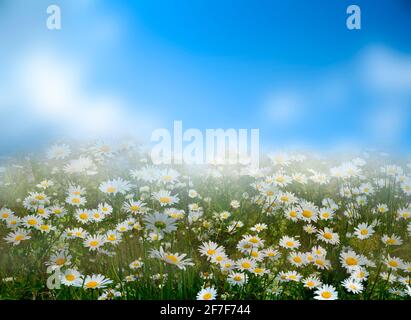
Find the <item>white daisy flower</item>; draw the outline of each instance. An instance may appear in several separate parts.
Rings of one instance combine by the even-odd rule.
[[[217,297],[217,292],[215,288],[213,287],[207,287],[203,289],[197,294],[197,300],[215,300]]]
[[[325,284],[318,288],[317,288],[315,292],[313,293],[315,294],[314,299],[319,300],[337,300],[338,298],[338,294],[336,290],[333,286]]]

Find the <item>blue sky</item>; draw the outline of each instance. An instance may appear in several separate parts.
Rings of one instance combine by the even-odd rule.
[[[0,68],[5,71],[0,75],[0,124],[11,134],[0,141],[0,147],[3,153],[36,147],[64,137],[98,137],[103,139],[129,134],[147,139],[152,129],[163,127],[171,128],[174,120],[183,120],[184,128],[260,128],[261,143],[267,148],[281,148],[305,146],[321,149],[350,145],[409,151],[411,147],[411,5],[409,1],[345,1],[341,0],[237,1],[97,1],[53,1],[62,9],[62,31],[50,31],[45,28],[47,1],[4,1],[0,2]],[[362,11],[362,30],[350,31],[345,27],[346,9],[349,4],[358,4]]]

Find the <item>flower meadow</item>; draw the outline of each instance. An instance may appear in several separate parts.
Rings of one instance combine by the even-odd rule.
[[[44,152],[4,159],[0,165],[0,299],[217,299],[320,300],[411,299],[411,164],[405,160],[372,151],[349,155],[320,155],[312,153],[277,153],[262,155],[259,168],[219,163],[199,166],[171,165],[153,165],[147,152],[132,143],[113,145],[98,143],[76,146],[63,143],[54,145]]]

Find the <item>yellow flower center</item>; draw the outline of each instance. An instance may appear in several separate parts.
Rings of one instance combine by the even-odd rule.
[[[324,233],[323,237],[328,240],[331,240],[333,238],[332,233],[326,232],[328,233]]]
[[[357,265],[358,263],[357,259],[356,259],[352,257],[347,257],[345,261],[346,261],[347,265],[352,266]]]
[[[34,219],[30,219],[26,222],[28,222],[28,224],[32,226],[37,224],[37,221]]]
[[[214,255],[216,252],[216,250],[212,249],[208,249],[207,252],[208,255]]]
[[[72,203],[79,204],[81,202],[80,198],[73,198],[72,201]]]
[[[294,245],[294,242],[292,241],[287,241],[286,244],[286,246],[291,247],[295,246]]]
[[[116,188],[112,186],[107,188],[107,193],[112,193],[116,192]]]
[[[57,258],[55,261],[56,265],[59,265],[60,266],[64,264],[66,260],[64,259],[66,258],[59,257],[61,258]]]
[[[326,299],[327,299],[331,298],[332,294],[328,291],[325,291],[321,293],[321,296]]]
[[[98,282],[94,281],[89,281],[91,282],[86,283],[86,287],[89,288],[94,288],[98,286]]]
[[[24,236],[20,234],[16,236],[15,239],[16,241],[20,241],[24,239]]]
[[[367,235],[368,234],[368,230],[367,229],[363,229],[360,231],[361,235]]]
[[[299,256],[295,256],[293,259],[293,261],[297,263],[301,263],[302,262],[302,258]]]
[[[65,277],[67,281],[73,281],[75,278],[76,277],[72,274],[67,274]]]
[[[318,259],[314,261],[316,262],[315,263],[320,266],[324,266],[324,261],[320,259]]]
[[[212,298],[212,294],[210,293],[206,293],[203,295],[203,299],[206,300],[210,300]]]
[[[251,267],[251,263],[247,262],[243,262],[242,265],[243,268],[245,269],[249,269]]]
[[[88,218],[88,214],[86,213],[81,213],[79,216],[81,220],[86,220]]]
[[[174,255],[167,255],[167,259],[173,263],[177,263],[178,261],[177,257]]]
[[[394,267],[398,267],[398,262],[395,260],[391,260],[388,262],[389,266]]]
[[[275,180],[280,183],[283,183],[285,180],[285,178],[281,176],[278,177],[277,176]]]
[[[93,240],[92,242],[91,240],[89,244],[91,244],[89,245],[93,247],[98,246],[99,242],[96,240]]]
[[[304,211],[303,209],[302,215],[307,218],[311,218],[313,214],[314,213],[310,210],[305,209]]]
[[[159,201],[162,203],[170,203],[171,201],[170,197],[160,197]]]

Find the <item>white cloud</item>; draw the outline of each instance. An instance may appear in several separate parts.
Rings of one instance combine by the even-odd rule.
[[[381,46],[374,46],[365,51],[362,60],[363,67],[362,70],[365,83],[371,87],[371,89],[388,91],[398,93],[404,93],[411,94],[411,57],[408,55],[402,54]]]
[[[285,126],[290,125],[294,123],[301,117],[304,110],[304,105],[302,99],[295,93],[290,90],[284,90],[286,91],[279,92],[279,91],[270,96],[266,103],[266,114],[268,115],[270,122],[278,126]]]
[[[105,138],[127,136],[141,137],[150,135],[147,131],[157,126],[155,122],[146,112],[138,111],[129,105],[125,100],[113,95],[89,92],[86,88],[87,76],[85,74],[86,66],[74,60],[63,59],[61,54],[42,50],[33,52],[18,60],[18,65],[10,69],[17,71],[8,85],[9,89],[7,93],[8,103],[13,103],[16,107],[10,110],[9,117],[22,117],[22,122],[35,122],[45,127],[49,126],[57,129],[59,133],[66,137],[79,138]],[[0,108],[4,110],[8,106],[4,103]]]
[[[400,137],[406,128],[408,120],[408,113],[405,108],[400,106],[386,105],[387,106],[382,106],[368,113],[365,119],[364,124],[369,133],[374,140],[378,140],[379,142],[384,144],[388,143],[392,143]]]
[[[375,104],[370,107],[363,120],[365,128],[371,139],[385,145],[393,145],[405,134],[407,129],[410,125],[411,91],[411,56],[397,52],[381,46],[373,46],[364,51],[361,61],[360,73],[363,87],[362,90],[368,90]]]
[[[311,124],[320,128],[324,121],[347,121],[348,131],[343,127],[332,133],[335,137],[334,145],[345,135],[345,139],[350,139],[350,146],[356,141],[358,145],[369,143],[375,146],[393,146],[404,137],[411,125],[410,121],[411,105],[411,56],[397,52],[382,46],[371,46],[366,48],[350,61],[344,64],[311,76],[313,80],[308,83],[301,79],[294,85],[290,86],[291,90],[277,91],[267,100],[263,110],[263,114],[268,123],[275,125],[274,129],[285,129],[279,125],[295,125],[302,119],[306,119]],[[322,134],[327,135],[327,131]]]
[[[45,52],[37,52],[26,56],[17,68],[17,74],[16,83],[17,87],[21,89],[21,92],[26,104],[30,105],[33,111],[39,113],[42,117],[52,119],[56,117],[67,116],[68,113],[75,112],[78,107],[78,103],[85,99],[79,88],[81,76],[79,66],[74,63],[60,60],[53,55]]]
[[[161,116],[151,114],[149,107],[136,104],[127,92],[107,92],[95,79],[93,70],[101,66],[95,57],[114,48],[124,40],[125,29],[123,21],[115,14],[104,14],[103,10],[99,11],[98,0],[74,0],[67,4],[62,5],[63,27],[61,32],[51,32],[45,27],[47,1],[41,0],[35,3],[19,0],[8,3],[0,14],[0,41],[10,44],[0,51],[0,119],[3,130],[10,133],[11,138],[2,142],[14,147],[17,140],[23,148],[26,141],[39,140],[39,144],[57,138],[82,138],[87,139],[113,137],[120,138],[124,136],[132,138],[148,139],[152,129],[163,126]]]

